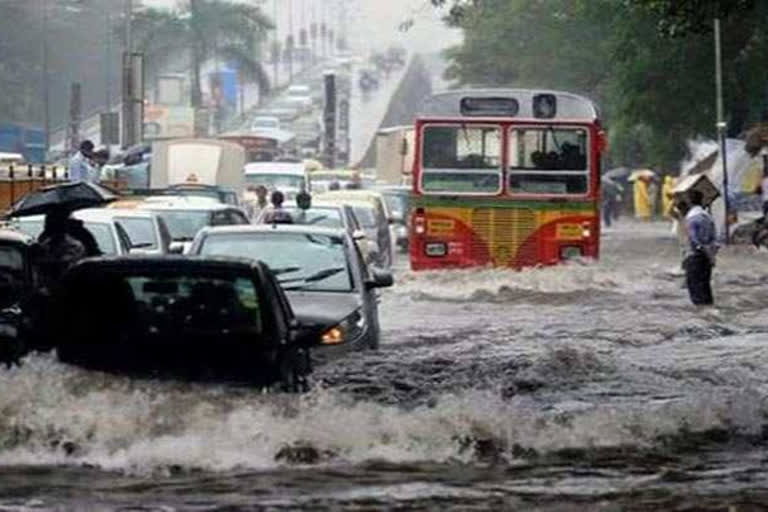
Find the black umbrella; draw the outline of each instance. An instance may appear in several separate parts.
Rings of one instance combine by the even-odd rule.
[[[42,214],[55,210],[66,211],[70,212],[80,209],[102,205],[118,199],[118,195],[110,189],[97,184],[86,182],[74,182],[41,188],[26,195],[16,202],[11,209],[9,216],[14,217]]]

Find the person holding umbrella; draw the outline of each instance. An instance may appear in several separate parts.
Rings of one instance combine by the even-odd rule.
[[[49,290],[61,277],[68,268],[87,256],[86,246],[68,232],[68,225],[70,212],[62,208],[57,208],[46,213],[44,230],[38,239],[39,249],[37,261],[43,287]]]
[[[44,286],[51,286],[71,266],[82,258],[99,254],[98,246],[90,233],[84,233],[85,228],[75,220],[70,218],[70,214],[75,210],[102,205],[115,200],[119,197],[108,189],[99,185],[83,181],[45,187],[28,194],[15,203],[9,215],[13,217],[45,214],[45,224],[43,232],[38,239],[40,256],[39,261]]]

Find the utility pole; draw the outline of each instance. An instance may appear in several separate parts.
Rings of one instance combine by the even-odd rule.
[[[111,94],[111,74],[112,40],[112,25],[110,5],[106,2],[104,7],[105,23],[105,63],[105,112],[107,113],[111,112],[111,105],[112,101]]]
[[[275,24],[274,33],[274,39],[272,49],[274,83],[272,88],[275,92],[279,86],[279,78],[280,48],[278,25],[278,12],[277,8],[278,0],[273,0],[273,19]]]
[[[122,146],[126,148],[137,143],[134,139],[135,130],[134,107],[134,102],[132,58],[133,49],[132,32],[132,17],[133,7],[132,0],[124,0],[124,16],[125,46],[123,54],[122,77]]]
[[[292,0],[288,0],[288,36],[286,40],[286,49],[288,53],[289,81],[289,83],[293,82],[293,62],[295,42],[293,27],[293,4]]]
[[[43,99],[44,149],[44,159],[46,159],[50,148],[50,102],[49,83],[48,30],[48,0],[41,0],[42,16],[42,77]]]
[[[724,119],[722,64],[721,25],[719,18],[714,18],[714,24],[715,49],[716,93],[717,128],[718,132],[723,176],[723,181],[722,181],[725,216],[724,229],[724,242],[727,246],[730,240],[729,231],[729,205],[727,157],[726,138],[727,123]]]

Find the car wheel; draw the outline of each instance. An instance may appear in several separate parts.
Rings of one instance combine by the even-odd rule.
[[[309,383],[307,375],[310,373],[310,363],[308,351],[304,349],[293,348],[286,351],[281,360],[279,367],[279,379],[275,386],[275,390],[281,392],[294,393],[309,392]]]

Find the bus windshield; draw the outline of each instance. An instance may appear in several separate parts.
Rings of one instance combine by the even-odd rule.
[[[588,160],[588,138],[586,129],[579,127],[549,126],[545,127],[516,127],[511,129],[509,136],[509,190],[511,194],[542,195],[582,195],[587,193],[589,183]]]
[[[463,124],[457,126],[435,125],[425,126],[423,133],[422,176],[421,188],[426,193],[493,194],[501,192],[501,132],[499,127]]]

